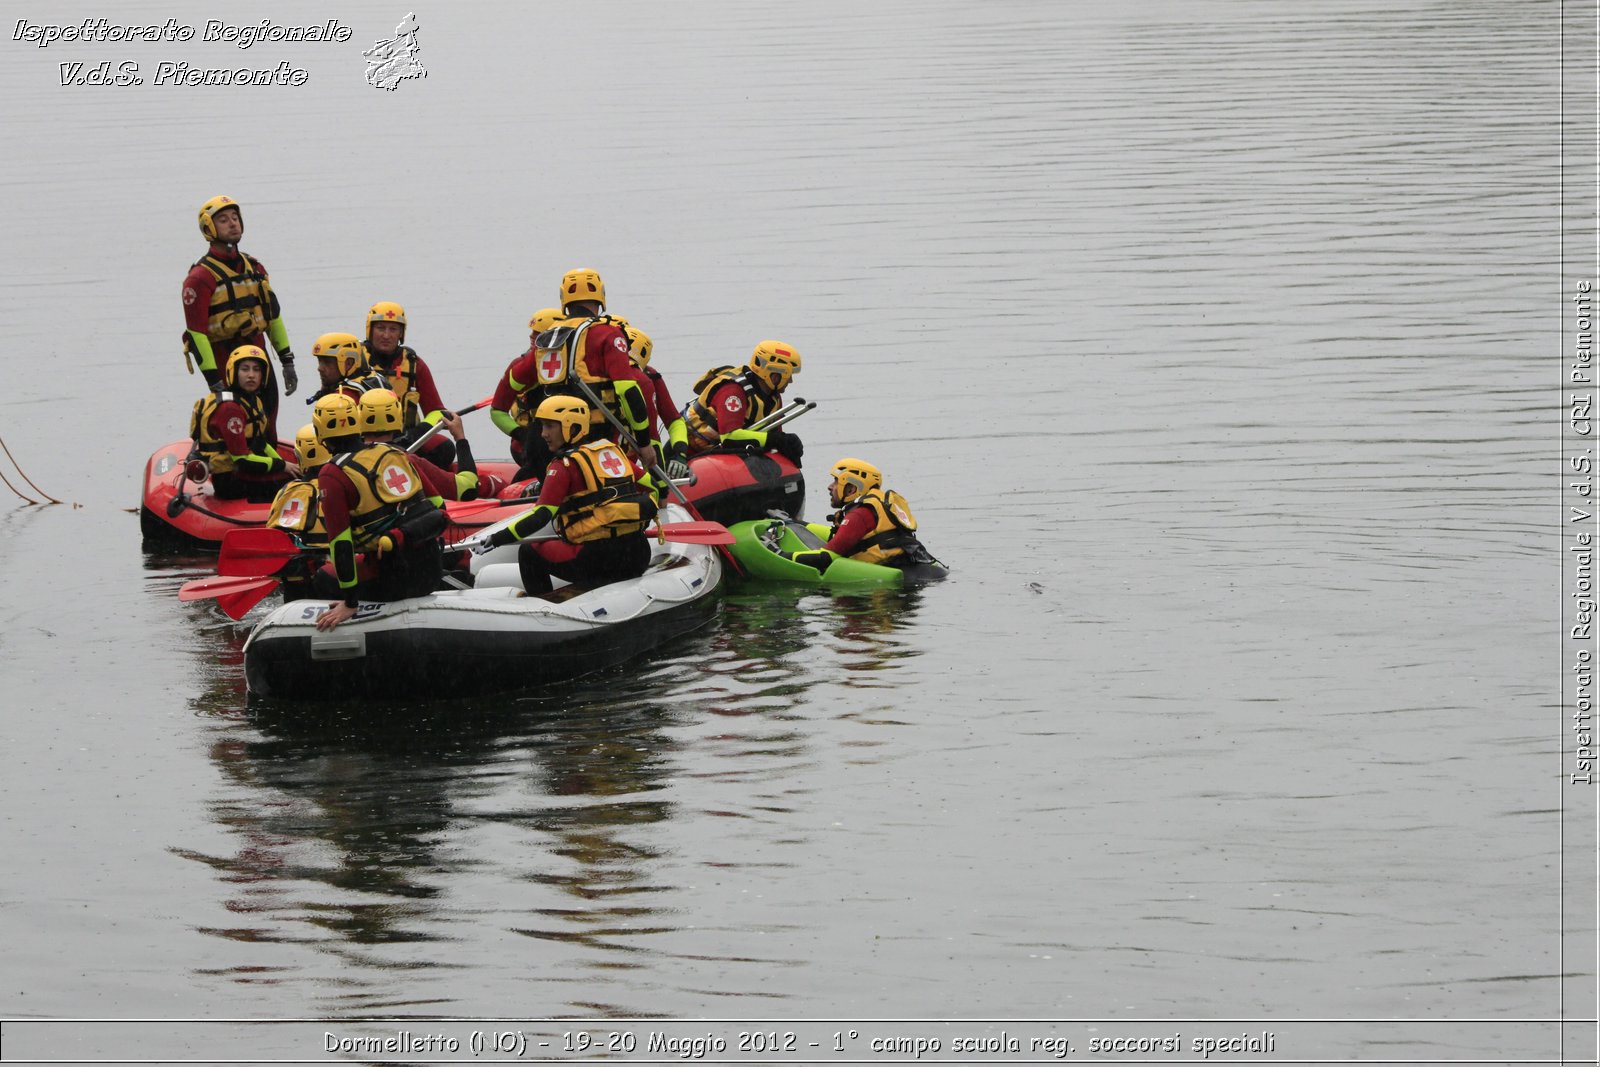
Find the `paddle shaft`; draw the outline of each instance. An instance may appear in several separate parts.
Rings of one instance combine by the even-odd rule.
[[[816,406],[816,402],[808,402],[801,398],[797,398],[748,427],[752,430],[761,431],[777,427],[810,410]]]
[[[414,442],[405,449],[406,453],[414,453],[444,427],[444,420],[433,424],[433,425]],[[458,416],[467,414],[480,409],[492,403],[492,396],[453,412]]]
[[[588,383],[574,373],[571,378],[578,386],[590,403],[601,411],[603,415],[619,433],[622,444],[637,456],[640,450],[632,433],[600,400]],[[691,503],[678,485],[670,479],[656,462],[650,465],[649,470],[657,479],[666,484],[692,514],[697,514]]]
[[[769,417],[753,428],[763,432],[779,428],[794,420],[816,407],[816,402],[807,402],[797,401],[795,405],[782,409]]]

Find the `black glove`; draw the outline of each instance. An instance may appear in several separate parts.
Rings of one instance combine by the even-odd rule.
[[[797,563],[812,567],[821,574],[827,570],[834,558],[833,554],[825,550],[813,550],[796,552],[786,557]]]
[[[300,388],[300,376],[294,372],[294,352],[279,352],[278,357],[278,362],[283,364],[283,396],[293,396],[296,389]]]
[[[767,443],[769,448],[776,451],[788,459],[797,466],[800,465],[804,450],[802,440],[796,435],[781,429],[767,430]]]
[[[500,547],[511,544],[517,540],[511,532],[509,528],[505,528],[496,531],[487,538],[487,544],[493,547]]]

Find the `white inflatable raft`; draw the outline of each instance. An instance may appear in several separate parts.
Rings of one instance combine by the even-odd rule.
[[[714,546],[653,541],[651,567],[639,578],[586,590],[560,584],[552,594],[530,597],[523,594],[515,562],[516,546],[506,546],[473,561],[476,587],[387,603],[361,603],[355,617],[326,633],[314,625],[328,603],[302,600],[286,603],[263,618],[250,635],[244,648],[247,683],[252,694],[290,698],[315,698],[359,695],[423,696],[487,690],[527,688],[613,666],[701,626],[715,616],[724,569]],[[672,506],[663,508],[662,523],[683,520],[687,514]]]

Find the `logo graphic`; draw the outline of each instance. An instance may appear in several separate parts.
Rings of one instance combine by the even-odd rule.
[[[724,400],[724,406],[729,413],[739,413],[743,408],[743,396],[739,393],[732,393]]]
[[[414,13],[409,13],[397,27],[393,39],[375,41],[375,46],[361,53],[369,60],[365,76],[369,85],[393,92],[401,81],[412,78],[425,78],[427,72],[416,57],[419,47],[417,40],[418,24]]]
[[[396,463],[388,468],[382,479],[384,486],[394,498],[399,499],[403,498],[411,493],[414,484],[408,473],[400,464]]]
[[[193,287],[185,287],[183,291],[183,303],[187,306],[192,305],[197,298],[197,293]]]

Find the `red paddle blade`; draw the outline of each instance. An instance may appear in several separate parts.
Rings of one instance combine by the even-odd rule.
[[[189,581],[179,588],[179,600],[187,602],[211,598],[218,598],[259,591],[263,597],[279,584],[276,579],[263,577],[218,576]]]
[[[725,527],[718,523],[706,521],[669,523],[659,528],[659,535],[669,541],[710,545],[733,545],[736,540],[733,534]],[[658,527],[652,527],[646,530],[647,536],[658,537]]]
[[[253,607],[272,592],[278,583],[264,583],[258,588],[225,595],[217,597],[218,604],[229,617],[236,620],[240,619]]]
[[[240,577],[260,577],[274,574],[301,551],[290,536],[281,529],[263,528],[229,529],[224,535],[218,558],[218,572],[222,575]]]

